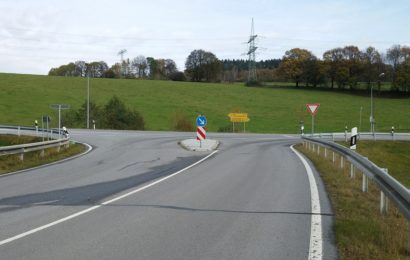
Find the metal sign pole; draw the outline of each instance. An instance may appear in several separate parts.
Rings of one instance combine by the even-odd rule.
[[[43,121],[44,116],[42,119],[42,140],[44,143],[44,119]]]
[[[49,140],[49,119],[47,115],[47,123],[46,121],[47,125],[47,140]]]
[[[314,116],[312,113],[312,136],[314,133]]]
[[[61,131],[61,105],[59,105],[58,110],[59,119],[58,130],[58,134],[60,140],[61,138],[61,133],[60,135]]]

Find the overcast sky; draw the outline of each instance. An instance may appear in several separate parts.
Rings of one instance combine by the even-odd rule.
[[[122,49],[127,49],[126,58],[133,58],[139,55],[172,59],[177,63],[178,69],[183,70],[186,58],[193,49],[202,49],[213,52],[219,59],[245,59],[246,44],[251,28],[251,19],[254,18],[259,50],[256,60],[276,58],[281,58],[286,50],[296,47],[308,49],[321,58],[323,52],[332,48],[355,45],[362,49],[372,45],[382,52],[394,44],[410,45],[410,1],[406,0],[256,0],[208,0],[204,1],[190,0],[151,0],[147,1],[133,0],[72,0],[68,1],[28,0],[0,0],[0,72],[39,74],[47,74],[51,67],[57,67],[75,60],[94,61],[104,60],[110,66],[119,60],[118,52]]]

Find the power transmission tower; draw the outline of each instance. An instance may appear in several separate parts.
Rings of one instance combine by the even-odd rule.
[[[255,53],[258,47],[256,45],[256,40],[257,36],[254,32],[254,22],[252,17],[251,34],[248,41],[248,46],[249,46],[247,54],[248,56],[248,82],[255,82],[257,81],[256,68],[256,60],[255,62],[256,57]]]
[[[123,77],[124,73],[123,63],[124,65],[123,55],[128,51],[125,49],[123,49],[119,51],[118,54],[119,55],[121,56],[121,70],[120,75],[121,73],[120,77]]]

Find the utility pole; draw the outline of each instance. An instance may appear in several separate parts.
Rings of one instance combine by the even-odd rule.
[[[90,76],[88,72],[87,83],[87,129],[89,129],[90,115]]]
[[[248,82],[253,82],[257,81],[256,68],[255,53],[258,47],[256,45],[256,40],[257,36],[254,32],[254,22],[252,17],[251,34],[248,41],[248,46],[249,46],[247,54],[248,56]]]
[[[123,64],[124,63],[123,56],[127,51],[126,49],[123,49],[119,51],[118,54],[119,55],[121,56],[121,67],[120,78],[122,78],[124,73]]]

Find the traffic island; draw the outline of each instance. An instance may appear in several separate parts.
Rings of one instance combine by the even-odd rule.
[[[179,143],[182,147],[188,150],[193,151],[198,151],[203,152],[212,151],[217,149],[220,143],[220,142],[216,140],[206,139],[201,141],[194,139],[187,139],[180,142]]]

